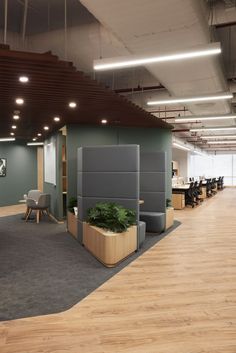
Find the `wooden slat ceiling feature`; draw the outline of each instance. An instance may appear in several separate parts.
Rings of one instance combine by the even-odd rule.
[[[15,132],[16,137],[24,139],[31,139],[39,133],[43,134],[42,139],[52,132],[57,130],[63,126],[70,123],[85,124],[101,124],[101,119],[108,119],[108,125],[150,127],[171,128],[170,125],[157,118],[111,90],[101,85],[97,82],[76,69],[71,62],[61,61],[56,56],[49,53],[40,54],[16,51],[11,51],[8,46],[0,45],[0,137],[8,137],[12,131],[11,126],[13,124],[17,125]],[[19,82],[19,76],[22,75],[29,77],[29,82],[25,84]],[[15,110],[20,110],[20,120],[16,121],[13,120],[13,114]],[[23,98],[25,103],[22,106],[16,105],[15,100],[17,97]],[[74,101],[78,104],[76,109],[72,109],[68,107],[68,102]],[[59,116],[61,119],[58,124],[53,121],[53,116]],[[49,133],[43,130],[43,125],[48,125],[50,129]]]

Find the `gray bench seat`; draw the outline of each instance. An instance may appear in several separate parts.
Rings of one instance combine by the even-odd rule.
[[[140,214],[140,221],[142,221],[146,223],[146,231],[150,233],[161,233],[165,228],[165,213],[159,212],[155,212],[141,211]]]

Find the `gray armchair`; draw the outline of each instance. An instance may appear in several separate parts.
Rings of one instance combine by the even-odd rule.
[[[24,219],[26,220],[26,218],[28,214],[29,210],[28,206],[27,199],[31,199],[37,202],[38,202],[39,198],[42,193],[40,190],[34,189],[36,190],[31,190],[27,193],[29,194],[24,194],[24,198],[26,202],[26,210],[25,214],[23,218]],[[28,218],[29,220],[29,217]]]
[[[27,194],[25,198],[27,200],[29,198],[35,200],[37,203],[39,199],[39,198],[42,193],[40,190],[31,190],[28,192],[28,196]]]
[[[43,194],[41,193],[37,202],[35,200],[31,198],[27,198],[26,202],[27,204],[27,211],[26,220],[27,222],[29,218],[32,212],[32,211],[36,211],[37,224],[38,222],[39,224],[40,217],[43,213],[45,211],[48,216],[50,216],[49,212],[50,204],[50,194]]]

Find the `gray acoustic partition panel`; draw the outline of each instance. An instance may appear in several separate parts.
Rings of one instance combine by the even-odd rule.
[[[84,147],[78,149],[78,181],[77,185],[78,197],[78,240],[83,244],[83,231],[82,223],[86,220],[88,208],[93,207],[99,202],[115,202],[127,208],[134,209],[137,214],[137,223],[139,219],[139,145],[110,145],[108,146]]]
[[[159,212],[165,214],[166,210],[166,153],[164,152],[149,152],[145,153],[140,153],[140,198],[145,202],[141,205],[140,210],[142,212]]]

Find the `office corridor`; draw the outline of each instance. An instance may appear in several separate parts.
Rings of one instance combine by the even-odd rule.
[[[37,353],[41,352],[74,353],[210,353],[236,353],[236,198],[236,188],[227,188],[195,209],[188,208],[175,212],[175,218],[183,223],[179,227],[70,310],[59,314],[9,321],[0,324],[0,353]]]

